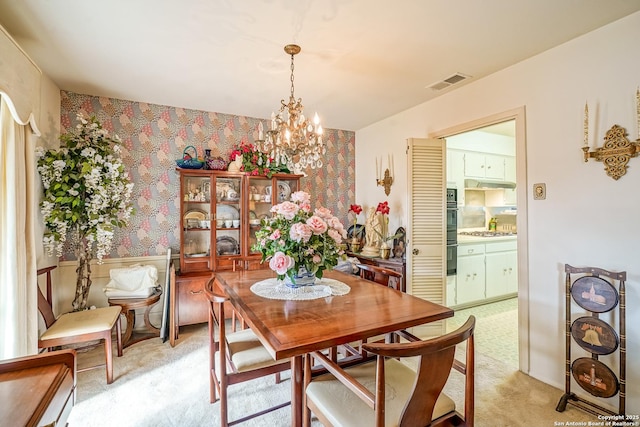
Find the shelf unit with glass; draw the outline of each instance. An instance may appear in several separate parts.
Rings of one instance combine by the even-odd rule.
[[[271,215],[271,208],[278,203],[289,200],[292,193],[299,190],[299,181],[302,175],[275,174],[270,178],[242,173],[234,173],[221,171],[178,169],[180,176],[180,269],[182,273],[210,272],[220,270],[261,268],[261,254],[251,248],[256,244],[255,232],[260,229],[261,220]]]

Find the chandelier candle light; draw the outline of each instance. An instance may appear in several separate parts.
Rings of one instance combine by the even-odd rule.
[[[304,116],[302,98],[296,99],[294,93],[294,56],[301,51],[300,45],[290,44],[284,47],[285,52],[291,56],[291,89],[288,103],[281,99],[281,105],[277,115],[274,111],[271,116],[271,124],[270,129],[266,131],[266,139],[262,124],[259,125],[259,138],[257,144],[260,151],[267,153],[279,164],[285,164],[292,172],[299,173],[307,167],[314,169],[323,167],[322,156],[326,155],[326,147],[322,139],[323,130],[317,112],[314,117],[313,123]]]

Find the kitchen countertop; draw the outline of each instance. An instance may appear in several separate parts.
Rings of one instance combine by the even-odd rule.
[[[485,237],[481,236],[463,235],[457,234],[457,243],[460,244],[483,243],[496,242],[510,241],[517,240],[517,234],[504,236]]]

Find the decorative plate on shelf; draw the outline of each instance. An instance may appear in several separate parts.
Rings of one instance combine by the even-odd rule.
[[[584,390],[597,397],[601,397],[606,398],[611,397],[617,394],[619,390],[619,383],[617,378],[613,371],[606,365],[600,361],[589,357],[582,357],[573,361],[571,368],[572,375],[576,381]]]
[[[237,240],[230,236],[221,236],[216,239],[216,253],[219,255],[234,255],[239,253],[239,248]]]
[[[575,320],[571,326],[571,335],[578,345],[588,352],[599,355],[606,355],[612,353],[618,348],[619,342],[619,338],[617,333],[614,328],[604,321],[592,316],[584,316]]]
[[[192,228],[188,226],[195,223],[195,227],[197,227],[200,220],[206,220],[206,212],[199,210],[194,209],[189,211],[185,212],[183,219],[184,227]]]
[[[208,256],[208,253],[206,252],[198,252],[200,253],[185,254],[186,257],[194,258],[199,257],[203,257]]]
[[[584,276],[575,280],[571,286],[571,294],[575,302],[581,307],[592,312],[599,313],[607,312],[613,309],[618,303],[618,293],[614,286],[603,278],[594,276]]]
[[[285,182],[278,182],[278,202],[281,202],[290,200],[291,190],[290,186]]]
[[[231,205],[218,204],[216,207],[216,219],[239,219],[239,212],[237,208]]]

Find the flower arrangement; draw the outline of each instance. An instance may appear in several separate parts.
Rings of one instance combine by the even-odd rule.
[[[361,205],[355,204],[351,204],[350,206],[349,213],[353,213],[354,214],[353,227],[354,233],[356,233],[357,223],[357,217],[363,210]]]
[[[317,278],[322,278],[324,270],[334,268],[344,253],[341,247],[342,240],[347,236],[343,225],[337,217],[333,216],[330,210],[321,206],[312,211],[309,193],[298,191],[291,194],[291,201],[286,201],[272,207],[271,212],[275,215],[262,221],[262,228],[256,232],[257,242],[252,249],[262,253],[262,261],[269,261],[270,268],[277,273],[278,280],[288,277],[295,286],[295,277],[302,269]]]
[[[388,244],[387,242],[396,238],[401,234],[388,235],[388,228],[389,220],[388,216],[390,212],[390,209],[387,201],[378,204],[376,209],[376,213],[381,213],[382,217],[381,231],[375,230],[382,240],[382,248],[388,248]]]
[[[116,136],[112,138],[95,117],[85,119],[81,113],[76,116],[80,123],[76,127],[77,132],[60,135],[61,147],[44,151],[42,147],[36,149],[37,167],[44,189],[44,196],[40,206],[47,229],[44,238],[44,245],[50,255],[55,251],[58,257],[62,256],[63,249],[69,234],[73,245],[74,253],[78,261],[76,291],[73,307],[74,311],[86,308],[91,279],[90,261],[95,256],[100,264],[110,250],[115,228],[127,225],[133,210],[130,200],[133,187],[120,156],[120,139]]]
[[[243,158],[241,163],[240,170],[255,176],[265,176],[270,177],[275,173],[281,172],[285,173],[289,173],[289,169],[284,164],[276,163],[273,158],[260,151],[252,144],[245,141],[241,141],[240,145],[234,148],[231,152],[230,157],[230,161],[235,161],[239,157]]]

